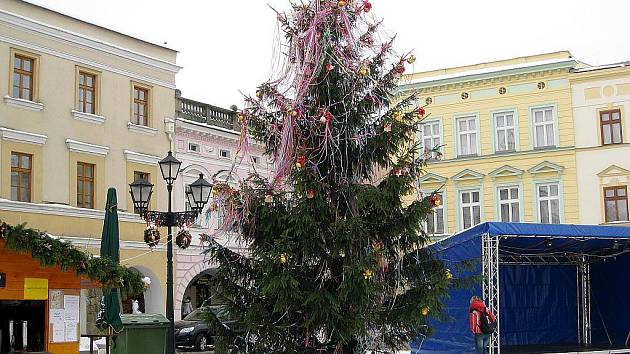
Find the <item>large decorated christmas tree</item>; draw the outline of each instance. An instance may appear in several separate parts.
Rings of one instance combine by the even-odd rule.
[[[424,195],[416,184],[425,166],[425,158],[433,153],[419,149],[415,136],[425,112],[424,108],[416,106],[417,97],[397,97],[394,93],[399,79],[416,58],[410,54],[396,55],[390,38],[383,39],[370,2],[314,0],[293,5],[290,13],[276,12],[282,33],[280,70],[270,81],[259,86],[255,96],[246,99],[246,107],[239,116],[242,124],[242,151],[246,157],[248,139],[252,138],[264,143],[274,166],[273,176],[265,179],[253,173],[236,191],[226,185],[215,187],[215,206],[225,209],[224,230],[238,235],[247,252],[236,252],[210,239],[207,252],[211,262],[218,264],[213,301],[225,304],[225,310],[207,319],[217,336],[217,352],[282,353],[348,353],[380,348],[389,351],[403,347],[425,329],[429,318],[439,314],[441,300],[452,282],[450,272],[424,248],[429,238],[421,226],[439,201],[436,195]]]

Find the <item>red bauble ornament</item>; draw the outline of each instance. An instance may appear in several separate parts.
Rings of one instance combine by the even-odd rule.
[[[369,12],[372,8],[372,4],[368,1],[367,0],[363,2],[363,8],[365,12]]]
[[[424,108],[423,107],[419,107],[421,108],[418,108],[417,112],[418,116],[423,117],[424,117],[425,113],[426,113]]]
[[[391,124],[388,123],[384,125],[384,132],[391,132],[392,127]]]
[[[329,63],[328,63],[325,65],[325,69],[327,73],[331,71],[335,68],[335,66]]]
[[[306,161],[306,156],[302,156],[304,155],[300,156],[296,159],[296,166],[297,168],[301,168],[305,165]]]
[[[396,175],[398,177],[402,176],[403,173],[401,168],[395,168],[393,171],[394,175]]]
[[[314,197],[316,193],[315,189],[311,188],[307,190],[307,194],[306,195],[308,199],[310,199],[314,198]]]
[[[333,116],[329,111],[325,111],[320,118],[320,122],[323,124],[327,124],[328,123],[332,120]]]

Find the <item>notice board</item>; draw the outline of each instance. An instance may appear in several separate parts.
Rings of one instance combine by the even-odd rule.
[[[49,343],[59,343],[78,342],[80,337],[80,290],[76,289],[51,289],[49,293],[49,308],[48,323],[49,331],[48,333]]]

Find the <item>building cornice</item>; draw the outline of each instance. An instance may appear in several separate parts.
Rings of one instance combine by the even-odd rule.
[[[71,113],[74,119],[94,124],[102,125],[105,121],[106,119],[104,116],[93,114],[78,111],[74,110],[71,110]]]
[[[528,75],[541,72],[558,71],[567,71],[576,66],[578,62],[574,59],[555,60],[546,62],[539,62],[539,64],[528,63],[521,66],[515,65],[509,68],[501,67],[490,68],[483,70],[474,70],[467,72],[462,72],[422,78],[415,80],[411,80],[409,83],[400,85],[396,91],[400,93],[435,87],[441,87],[451,85],[466,85],[475,82],[480,82],[496,79],[502,77],[519,76]]]
[[[129,122],[127,123],[128,129],[129,131],[133,132],[147,135],[151,136],[155,136],[157,134],[158,130],[155,128],[136,124]]]
[[[176,87],[174,82],[170,82],[140,74],[124,69],[105,64],[88,59],[79,57],[71,54],[54,49],[31,43],[22,40],[0,35],[0,42],[4,42],[9,44],[18,46],[37,52],[51,55],[87,66],[122,75],[133,79],[139,81],[168,88],[174,90]]]
[[[101,156],[106,156],[110,149],[109,147],[92,144],[78,141],[70,139],[66,139],[65,141],[69,151],[89,154]]]
[[[4,140],[12,141],[21,143],[25,143],[39,145],[43,145],[46,143],[47,137],[46,135],[31,133],[12,129],[3,127],[0,127],[0,137]]]
[[[44,105],[40,102],[36,102],[24,99],[16,98],[9,96],[5,96],[4,99],[5,103],[10,106],[34,111],[41,111],[44,109]]]
[[[127,161],[143,164],[154,166],[156,166],[161,159],[157,156],[140,153],[129,150],[124,150],[123,153]]]
[[[29,213],[49,215],[69,217],[76,217],[81,218],[103,220],[104,218],[104,210],[89,209],[57,204],[32,203],[13,201],[5,199],[0,199],[0,211],[5,211]],[[118,216],[119,220],[123,222],[144,223],[146,222],[135,214],[119,211]]]
[[[97,39],[38,21],[6,11],[0,9],[0,23],[4,23],[13,27],[53,38],[96,51],[100,53],[104,52],[118,57],[134,61],[141,64],[169,73],[175,74],[182,68],[173,63],[125,48]]]

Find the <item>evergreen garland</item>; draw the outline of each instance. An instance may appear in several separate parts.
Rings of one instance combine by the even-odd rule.
[[[114,263],[108,258],[100,258],[89,255],[77,249],[69,242],[54,238],[44,232],[34,229],[26,228],[24,224],[12,226],[0,220],[0,240],[5,241],[5,247],[9,250],[29,254],[32,258],[37,259],[42,267],[52,267],[58,265],[62,271],[74,270],[77,276],[85,276],[96,282],[102,287],[124,288],[126,292],[134,297],[143,293],[144,287],[142,280],[143,275],[139,272]]]

